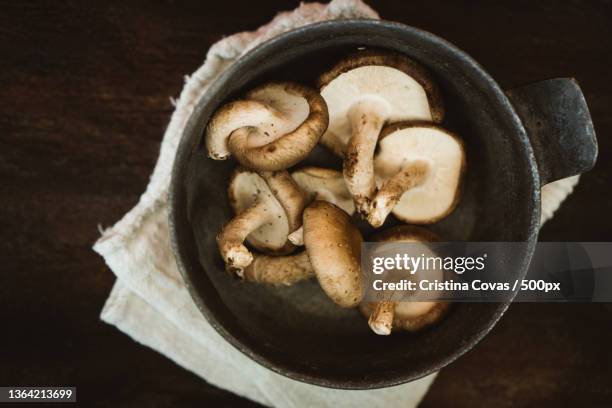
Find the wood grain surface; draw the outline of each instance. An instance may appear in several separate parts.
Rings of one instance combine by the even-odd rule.
[[[77,385],[79,400],[87,405],[168,407],[185,406],[248,406],[252,403],[214,387],[98,320],[99,313],[114,281],[113,274],[90,248],[98,235],[97,225],[110,226],[135,204],[146,185],[157,156],[161,138],[172,111],[170,96],[178,96],[184,78],[202,63],[209,46],[227,34],[256,28],[280,10],[295,8],[297,1],[59,1],[1,0],[0,5],[0,326],[0,385]],[[612,80],[612,4],[609,0],[573,1],[548,0],[536,1],[429,1],[370,2],[384,18],[404,22],[440,35],[474,56],[505,88],[555,76],[575,76],[583,87],[598,132],[600,151],[599,163],[541,232],[541,240],[612,241]],[[514,304],[487,338],[466,355],[442,371],[421,405],[428,407],[451,406],[610,406],[612,402],[612,306],[608,304]]]

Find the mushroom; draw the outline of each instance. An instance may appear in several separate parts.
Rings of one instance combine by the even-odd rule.
[[[306,157],[316,145],[328,124],[328,113],[326,103],[316,90],[291,82],[270,82],[262,85],[248,92],[243,99],[230,102],[219,109],[210,120],[205,133],[206,144],[209,156],[216,160],[226,160],[231,154],[245,167],[259,171],[278,171],[294,165]]]
[[[341,307],[348,308],[357,306],[362,298],[362,280],[360,263],[362,236],[358,229],[351,223],[349,215],[339,207],[325,201],[316,200],[305,209],[303,215],[304,242],[307,253],[318,281],[323,290],[331,300]]]
[[[295,247],[287,239],[288,234],[301,226],[301,215],[306,202],[305,198],[301,191],[287,171],[254,173],[241,168],[237,168],[231,178],[228,193],[230,204],[237,215],[226,225],[218,236],[217,241],[221,255],[228,266],[241,276],[244,268],[252,262],[253,256],[243,243],[246,239],[254,247],[264,252],[275,254],[285,254],[291,252]]]
[[[391,300],[385,300],[376,302],[362,302],[359,309],[368,319],[368,323],[373,332],[379,335],[390,335],[393,329],[414,332],[436,323],[444,316],[449,307],[448,302],[430,301],[419,301],[415,302],[403,301],[396,302]],[[426,229],[414,226],[401,225],[386,230],[373,236],[373,240],[377,242],[433,242],[440,241],[438,237]],[[444,274],[443,270],[432,271],[428,270],[428,279],[442,279]],[[433,276],[434,271],[437,276]]]
[[[384,124],[408,120],[421,120],[441,122],[444,112],[440,93],[429,73],[422,66],[402,55],[386,52],[365,51],[354,54],[342,60],[329,71],[323,74],[319,80],[321,94],[327,103],[329,111],[329,126],[320,141],[337,154],[344,157],[343,170],[348,188],[354,198],[357,209],[361,214],[367,214],[369,207],[369,201],[376,192],[373,161],[374,152],[380,132]]]
[[[338,305],[345,308],[356,307],[362,300],[362,280],[360,264],[360,256],[362,237],[359,231],[351,222],[348,214],[333,204],[315,199],[303,212],[304,243],[306,250],[295,255],[275,257],[262,255],[256,255],[252,263],[245,267],[242,277],[248,281],[278,285],[290,285],[299,281],[315,276],[326,295]]]
[[[436,125],[425,122],[405,122],[388,126],[381,132],[378,150],[374,159],[375,174],[380,187],[371,202],[367,218],[370,224],[375,227],[381,226],[390,212],[403,222],[414,224],[428,224],[433,223],[447,216],[456,206],[459,200],[461,181],[465,165],[465,156],[463,144],[459,138],[450,132]]]
[[[350,215],[354,213],[355,209],[353,201],[351,196],[347,189],[342,173],[338,171],[330,169],[317,167],[306,167],[293,172],[292,176],[298,185],[306,194],[309,201],[318,200],[326,201],[336,205]],[[288,236],[289,240],[296,245],[303,245],[303,228],[300,228]]]

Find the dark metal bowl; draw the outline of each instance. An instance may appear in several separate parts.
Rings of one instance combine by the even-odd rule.
[[[269,79],[286,79],[313,84],[316,76],[343,55],[360,47],[382,48],[404,53],[429,68],[442,88],[448,114],[443,124],[464,138],[468,161],[465,186],[461,203],[449,217],[433,226],[433,230],[449,241],[523,241],[528,243],[519,257],[495,257],[496,266],[513,278],[523,278],[529,264],[538,233],[540,213],[540,186],[545,183],[590,169],[594,163],[597,151],[593,129],[583,96],[574,80],[568,79],[549,80],[510,91],[507,96],[493,79],[471,58],[449,43],[429,33],[397,23],[367,20],[328,22],[306,26],[275,38],[251,51],[228,69],[210,88],[194,109],[179,146],[173,171],[170,200],[170,221],[173,246],[180,271],[197,306],[216,330],[233,345],[258,363],[290,378],[328,387],[358,389],[385,387],[411,381],[440,369],[466,352],[487,334],[507,308],[513,296],[501,303],[456,303],[450,314],[438,326],[417,334],[401,334],[385,337],[373,335],[358,310],[341,310],[325,297],[315,281],[284,288],[273,288],[237,281],[225,272],[214,237],[232,216],[226,193],[228,177],[235,164],[232,160],[220,162],[206,158],[202,134],[207,121],[218,107],[244,90]],[[316,148],[307,163],[340,168],[341,162],[322,149]]]

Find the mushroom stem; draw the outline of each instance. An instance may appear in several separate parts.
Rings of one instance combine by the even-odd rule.
[[[223,118],[223,120],[211,120],[206,129],[206,140],[208,155],[214,160],[224,160],[228,159],[231,153],[228,149],[228,142],[226,138],[216,137],[212,137],[213,134],[226,134],[231,135],[234,130],[244,127],[251,129],[249,124],[254,123],[258,123],[267,120],[275,120],[278,116],[277,112],[271,107],[259,101],[251,100],[238,100],[229,103],[221,108],[215,115]]]
[[[383,224],[390,213],[406,191],[419,186],[423,184],[430,172],[430,165],[425,161],[420,160],[411,163],[390,178],[384,183],[371,202],[369,211],[367,217],[368,221],[373,227],[378,228]]]
[[[240,276],[242,276],[243,269],[253,261],[253,256],[243,243],[248,235],[270,219],[271,215],[264,203],[260,201],[256,201],[253,205],[239,214],[228,223],[217,237],[217,241],[222,257],[226,264]]]
[[[303,246],[304,244],[303,232],[303,227],[301,227],[296,230],[290,234],[288,236],[288,240],[293,244],[297,246]]]
[[[378,335],[390,335],[392,330],[394,316],[396,303],[391,301],[381,301],[376,303],[374,310],[368,320],[368,324],[373,331]]]
[[[298,246],[304,246],[304,233],[303,226],[300,227],[288,235],[288,239],[293,245]],[[319,200],[322,201],[326,201],[336,205],[335,200],[333,196],[328,194],[324,194],[321,192],[315,192],[312,202]]]
[[[288,240],[296,246],[304,246],[304,233],[303,226],[302,226],[296,230],[288,235]],[[321,192],[315,192],[312,202],[317,201],[325,201],[338,206],[338,204],[335,199],[331,194],[325,194]]]
[[[302,214],[307,202],[303,192],[291,176],[286,170],[269,172],[265,171],[259,173],[261,177],[265,180],[272,192],[284,207],[291,205],[292,211],[298,214]],[[299,224],[301,226],[301,218]]]
[[[348,116],[351,126],[352,134],[346,148],[346,153],[343,164],[343,171],[348,190],[353,197],[357,211],[362,214],[367,214],[369,203],[376,191],[373,156],[380,132],[384,124],[386,115],[386,107],[378,101],[366,99],[358,102],[350,109]]]
[[[244,269],[243,279],[247,281],[275,285],[283,285],[288,286],[298,282],[315,276],[311,263],[306,252],[302,252],[291,256],[278,257],[262,255],[255,256],[253,262]]]

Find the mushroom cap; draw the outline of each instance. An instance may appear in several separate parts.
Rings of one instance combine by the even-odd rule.
[[[430,301],[421,301],[413,302],[405,301],[395,302],[393,322],[393,328],[409,331],[417,331],[439,321],[445,314],[449,307],[448,302]],[[400,225],[377,233],[371,237],[373,242],[439,242],[440,238],[434,233],[424,228],[416,226]],[[365,317],[369,317],[374,310],[376,302],[364,302],[360,304],[360,310]],[[440,275],[443,275],[443,271],[440,271]]]
[[[301,223],[301,215],[305,202],[304,197],[296,194],[284,185],[287,181],[275,173],[265,174],[265,178],[258,174],[242,168],[237,168],[232,175],[228,189],[229,202],[235,213],[239,214],[259,201],[264,203],[266,211],[270,212],[269,220],[248,235],[247,240],[252,246],[266,253],[281,254],[290,252],[295,247],[286,239],[289,233],[300,227]]]
[[[343,156],[343,150],[351,136],[351,124],[348,116],[350,109],[358,102],[368,100],[380,104],[379,112],[386,112],[385,119],[388,123],[409,120],[423,120],[441,122],[444,116],[444,111],[441,94],[428,71],[418,63],[403,55],[386,51],[361,51],[345,58],[319,78],[321,94],[327,103],[329,115],[329,125],[320,142],[338,155]]]
[[[316,200],[305,209],[303,215],[304,241],[309,258],[320,285],[326,294],[340,307],[348,308],[357,306],[362,298],[362,280],[360,262],[362,237],[359,231],[350,221],[349,215],[338,207],[325,201]]]
[[[291,175],[301,189],[305,191],[310,200],[318,199],[329,202],[339,207],[350,215],[354,214],[355,208],[354,203],[351,195],[347,188],[342,172],[332,169],[317,167],[305,167],[295,171]]]
[[[380,134],[378,150],[374,158],[375,173],[379,185],[397,173],[407,164],[411,162],[422,161],[429,163],[429,174],[421,185],[410,189],[404,193],[391,212],[403,222],[417,224],[428,224],[433,223],[443,218],[453,211],[459,201],[462,178],[465,166],[465,154],[462,141],[452,133],[434,124],[423,122],[404,122],[388,126]]]
[[[247,93],[243,99],[231,102],[220,108],[214,115],[207,126],[205,136],[209,157],[218,160],[223,160],[233,154],[240,163],[246,167],[263,171],[274,171],[284,169],[297,163],[306,157],[318,142],[320,137],[327,127],[328,121],[327,107],[322,97],[313,89],[291,82],[272,82],[261,85]]]

